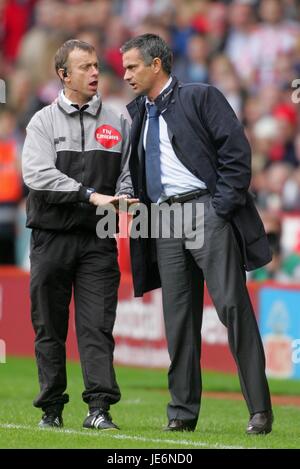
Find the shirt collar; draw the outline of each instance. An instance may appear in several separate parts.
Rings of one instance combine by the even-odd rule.
[[[58,97],[57,103],[60,108],[66,113],[70,115],[76,114],[78,112],[84,112],[89,114],[92,116],[97,117],[101,110],[102,105],[101,98],[98,94],[94,95],[92,99],[86,104],[80,108],[77,104],[73,104],[64,94],[62,90],[61,90]]]
[[[159,94],[160,95],[163,91],[169,87],[172,81],[172,76],[170,76],[168,80],[164,86],[161,90]],[[147,108],[147,104],[153,105],[154,103],[154,102],[149,100],[147,96],[145,102],[146,110]]]
[[[63,90],[61,90],[60,94],[61,98],[63,101],[64,102],[70,106],[78,106],[77,103],[73,103],[71,100],[66,97]],[[85,102],[85,106],[89,106],[89,105],[94,103],[98,98],[99,97],[97,93],[86,103]]]

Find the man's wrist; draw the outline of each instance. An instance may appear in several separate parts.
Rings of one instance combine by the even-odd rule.
[[[78,201],[81,202],[90,203],[90,198],[92,194],[96,192],[97,191],[93,188],[82,186],[79,188],[78,197]]]
[[[87,202],[92,203],[92,195],[97,192],[96,191],[94,188],[87,188],[86,191],[86,198]]]

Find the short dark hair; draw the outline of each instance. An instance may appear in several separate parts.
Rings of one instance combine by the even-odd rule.
[[[173,59],[173,55],[170,47],[160,36],[153,34],[148,33],[136,37],[129,40],[120,48],[122,54],[134,48],[138,49],[146,65],[150,65],[152,63],[153,59],[157,57],[161,59],[162,67],[167,74],[171,73]]]
[[[54,60],[56,73],[59,75],[58,72],[59,69],[65,69],[67,66],[67,61],[70,54],[74,49],[79,49],[91,53],[96,52],[94,47],[90,44],[76,39],[72,39],[65,42],[56,52]]]

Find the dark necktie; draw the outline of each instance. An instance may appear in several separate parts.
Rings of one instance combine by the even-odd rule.
[[[159,112],[156,105],[147,104],[148,114],[148,129],[146,139],[145,155],[146,173],[146,178],[147,192],[148,196],[152,202],[157,202],[160,197],[162,192],[161,175],[160,156],[159,133]]]

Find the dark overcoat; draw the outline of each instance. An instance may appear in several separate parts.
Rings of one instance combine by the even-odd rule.
[[[154,101],[167,124],[170,141],[176,155],[189,171],[204,182],[212,196],[212,203],[218,215],[228,220],[232,225],[242,253],[245,270],[253,270],[271,261],[271,253],[263,225],[248,189],[251,176],[251,150],[242,126],[223,94],[215,87],[204,84],[182,84],[174,76],[171,85]],[[135,196],[149,207],[150,203],[146,192],[144,151],[143,146],[143,130],[145,122],[145,97],[140,96],[130,103],[127,107],[132,119],[131,141],[132,150],[129,164]],[[141,237],[130,240],[132,268],[135,296],[141,296],[146,292],[160,286],[160,281],[156,258],[155,239]],[[150,231],[150,219],[148,225]]]

